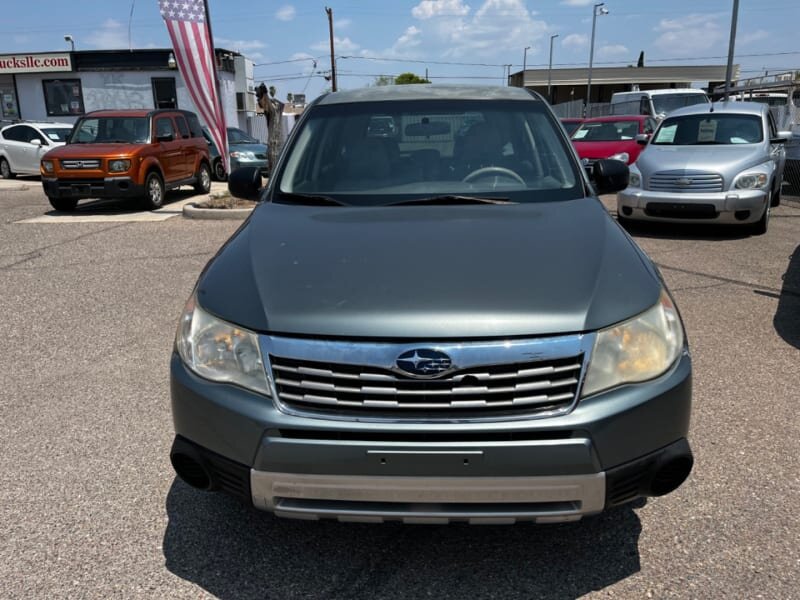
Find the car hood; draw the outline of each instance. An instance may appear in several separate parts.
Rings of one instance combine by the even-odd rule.
[[[603,159],[622,152],[627,152],[633,159],[639,152],[642,147],[633,139],[628,141],[588,142],[573,141],[573,144],[580,158],[599,159]]]
[[[765,162],[769,158],[763,150],[761,145],[716,145],[682,146],[656,145],[650,144],[638,157],[636,165],[645,176],[662,171],[708,171],[722,174],[728,181],[743,170]]]
[[[208,311],[225,320],[256,331],[320,337],[450,339],[545,335],[594,330],[626,319],[650,307],[658,301],[661,285],[654,267],[595,198],[571,201],[498,206],[312,207],[263,203],[208,265],[197,286],[198,302]]]
[[[229,146],[229,151],[249,151],[255,153],[267,153],[267,146],[263,144],[257,143],[230,143]]]
[[[130,155],[136,152],[142,148],[142,144],[115,143],[111,144],[107,143],[77,143],[63,145],[50,151],[47,155],[51,158],[63,158],[67,159],[78,158],[94,158],[111,157],[119,155]]]

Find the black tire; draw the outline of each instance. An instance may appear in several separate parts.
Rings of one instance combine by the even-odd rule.
[[[147,174],[145,182],[144,191],[145,195],[143,201],[144,206],[148,210],[155,210],[162,207],[164,202],[165,191],[163,181],[157,172],[153,171]]]
[[[226,181],[227,177],[227,173],[225,171],[224,166],[221,159],[216,159],[218,160],[214,161],[213,170],[214,178],[218,181]]]
[[[70,212],[74,211],[77,205],[78,200],[74,199],[64,198],[59,198],[47,197],[51,205],[55,210],[63,212]]]
[[[11,171],[10,166],[8,162],[5,158],[0,158],[0,176],[5,179],[12,179],[16,177],[16,174]]]
[[[750,226],[752,236],[753,235],[763,235],[767,233],[772,205],[772,197],[767,202],[764,211],[760,220]]]
[[[771,204],[772,207],[778,207],[780,204],[782,187],[781,182],[777,186],[775,191],[773,191],[772,199]]]
[[[197,173],[195,179],[194,189],[197,194],[206,194],[210,192],[211,186],[211,172],[207,162],[201,162]]]

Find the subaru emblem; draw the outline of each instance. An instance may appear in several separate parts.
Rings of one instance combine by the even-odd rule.
[[[398,369],[404,373],[419,378],[431,378],[439,376],[452,368],[452,362],[450,357],[445,353],[438,350],[427,348],[419,348],[404,352],[397,358],[396,363]]]

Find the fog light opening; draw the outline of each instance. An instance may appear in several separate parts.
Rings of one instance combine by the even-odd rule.
[[[622,209],[622,213],[626,216],[631,216],[633,212],[632,208],[627,206],[623,206]]]
[[[738,210],[740,211],[735,211],[734,215],[736,220],[743,221],[749,218],[751,214],[751,210]]]
[[[170,458],[174,469],[181,479],[191,486],[200,489],[207,490],[211,489],[211,478],[205,467],[196,459],[186,454],[180,453],[173,453]]]
[[[687,478],[691,471],[693,464],[693,458],[689,455],[682,455],[669,459],[658,467],[652,480],[650,492],[652,496],[661,496],[670,493],[679,487]]]

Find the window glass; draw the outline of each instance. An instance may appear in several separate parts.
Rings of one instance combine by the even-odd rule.
[[[709,101],[705,94],[693,93],[695,94],[662,94],[653,96],[652,101],[657,114],[667,114],[679,108],[692,105],[708,103]]]
[[[188,122],[192,136],[193,137],[203,137],[202,127],[201,126],[198,117],[193,113],[185,113],[188,120]]]
[[[71,129],[65,128],[42,128],[41,130],[44,134],[47,139],[53,142],[65,142],[67,138],[71,131]]]
[[[97,118],[84,118],[77,122],[69,139],[69,143],[146,143],[149,139],[149,120],[145,117],[101,117]]]
[[[186,120],[183,116],[178,116],[174,118],[181,136],[181,137],[186,138],[192,137],[191,136]]]
[[[583,122],[580,127],[573,135],[573,139],[577,141],[588,142],[596,141],[599,142],[633,140],[639,132],[639,121],[628,120],[624,121]]]
[[[763,140],[762,121],[759,115],[725,114],[716,112],[711,113],[670,118],[666,119],[656,134],[653,143],[660,145],[710,145],[745,144],[758,143]]]
[[[28,127],[22,126],[14,126],[4,130],[3,135],[4,139],[12,141],[23,141],[23,130]]]
[[[48,116],[58,116],[79,115],[84,113],[84,108],[81,83],[80,79],[63,79],[61,80],[44,80],[43,84],[46,108]]]
[[[227,128],[228,139],[229,143],[233,144],[242,143],[258,143],[257,141],[242,130],[237,128]]]
[[[543,102],[523,101],[420,100],[396,102],[391,101],[325,105],[312,108],[287,153],[286,164],[277,178],[278,201],[281,193],[312,194],[330,196],[346,204],[376,205],[440,195],[481,195],[523,202],[572,199],[584,196],[582,181],[558,122],[548,113]]]
[[[159,137],[171,135],[174,137],[175,134],[171,118],[166,117],[163,117],[156,119],[155,123],[156,131],[156,137]]]

